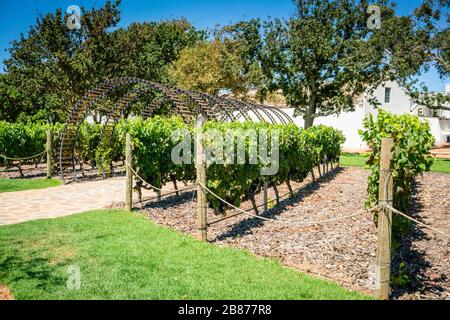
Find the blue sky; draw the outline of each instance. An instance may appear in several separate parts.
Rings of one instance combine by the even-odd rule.
[[[256,17],[289,17],[296,11],[291,0],[178,0],[123,0],[121,5],[122,19],[119,26],[126,26],[133,22],[151,21],[172,18],[185,17],[198,28],[212,28],[218,24],[223,25],[245,19]],[[12,1],[0,0],[0,12],[2,16],[0,20],[0,53],[1,69],[3,69],[3,60],[9,56],[5,50],[9,48],[12,40],[17,39],[20,33],[26,33],[31,25],[35,22],[37,17],[53,11],[59,7],[65,9],[70,5],[78,5],[87,7],[100,6],[106,1],[101,0],[26,0]],[[450,82],[450,78],[441,82],[434,70],[421,77],[431,90],[438,91],[443,91],[445,82]],[[421,3],[421,0],[397,0],[398,14],[408,14]]]

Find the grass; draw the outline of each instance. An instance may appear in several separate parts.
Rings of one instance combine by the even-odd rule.
[[[432,168],[432,172],[435,172],[446,173],[450,174],[450,160],[439,159],[438,158]]]
[[[360,154],[356,154],[344,153],[341,157],[341,165],[345,167],[365,167],[365,164],[369,157]],[[442,159],[436,159],[435,164],[431,167],[431,172],[442,173],[450,173],[450,160]]]
[[[369,158],[365,156],[360,154],[357,154],[343,153],[340,158],[340,162],[341,166],[346,167],[365,167],[365,164],[368,159]]]
[[[44,220],[9,226],[0,227],[0,282],[11,289],[16,299],[148,299],[156,300],[228,299],[285,299],[289,300],[316,299],[370,299],[364,295],[346,290],[337,284],[314,278],[284,267],[275,261],[256,257],[247,252],[203,243],[169,229],[160,227],[138,215],[119,210],[101,210],[53,220]],[[78,266],[81,272],[81,290],[67,290],[68,266]]]
[[[0,193],[11,192],[38,189],[43,189],[51,187],[59,186],[61,183],[61,181],[52,179],[0,179]]]

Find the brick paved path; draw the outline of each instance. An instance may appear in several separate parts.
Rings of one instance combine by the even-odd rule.
[[[124,202],[125,194],[125,182],[124,178],[115,178],[106,180],[78,183],[40,190],[30,190],[18,192],[6,193],[0,193],[0,225],[14,224],[34,220],[60,217],[78,213],[85,211],[111,207],[115,203]],[[154,195],[154,193],[146,193],[144,196]]]

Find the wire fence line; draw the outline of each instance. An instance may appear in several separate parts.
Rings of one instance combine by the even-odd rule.
[[[249,213],[248,211],[242,209],[235,206],[223,199],[208,188],[204,184],[198,183],[205,191],[209,193],[222,202],[227,205],[247,216],[259,219],[264,221],[277,223],[291,226],[296,227],[301,227],[313,225],[325,224],[339,221],[344,220],[351,218],[361,216],[367,212],[362,212],[342,217],[335,218],[326,220],[314,221],[307,222],[297,221],[292,221],[281,219],[272,219]]]
[[[400,215],[421,226],[437,233],[446,237],[450,238],[450,234],[447,234],[439,230],[429,226],[415,219],[400,211],[396,209],[390,205],[386,203],[379,205],[382,207],[384,206],[385,208],[390,210]]]
[[[437,233],[446,237],[450,238],[450,235],[443,232],[427,225],[396,209],[386,201],[382,201],[376,206],[381,209],[384,210],[388,209],[397,214],[421,226]],[[388,185],[392,176],[393,171],[389,169],[387,177],[385,178],[384,191],[387,195]]]
[[[157,191],[163,191],[163,189],[159,188],[156,187],[152,185],[146,181],[133,169],[132,165],[125,161],[125,165],[132,171],[133,175],[139,179],[142,183],[150,188],[151,188]]]
[[[174,191],[159,195],[160,196],[144,199],[141,200],[143,201],[137,201],[132,204],[135,204],[140,203],[140,204],[144,202],[150,201],[171,195],[177,193],[179,193],[190,190],[192,190],[197,186],[193,185],[195,186],[192,186],[180,189]],[[145,181],[132,167],[129,163],[125,161],[125,165],[130,169],[134,176],[149,188],[153,189],[160,192],[164,191],[163,189],[159,188],[156,187]]]
[[[8,157],[2,154],[0,154],[0,157],[6,160],[15,161],[21,161],[30,160],[36,158],[40,157],[38,156],[43,156],[47,151],[48,150],[44,150],[44,151],[37,154],[29,157],[19,158],[14,158]]]
[[[200,186],[204,190],[209,193],[217,199],[228,206],[239,212],[239,214],[235,214],[213,222],[207,225],[211,225],[223,221],[223,220],[235,217],[239,215],[246,215],[250,217],[269,222],[287,225],[294,227],[302,227],[314,225],[318,225],[336,222],[362,216],[368,212],[370,213],[380,209],[388,209],[402,216],[419,225],[443,236],[450,238],[450,235],[423,223],[396,209],[386,202],[383,202],[366,211],[346,216],[324,220],[311,221],[307,222],[286,220],[282,219],[271,219],[248,212],[254,209],[245,210],[233,205],[216,194],[206,186],[198,182],[196,184]],[[140,181],[156,191],[163,191],[163,189],[155,187],[144,180],[132,167],[128,162],[124,162],[128,166],[132,172]],[[181,189],[159,196],[162,197],[185,191],[194,189],[195,185],[187,188]],[[150,201],[160,197],[154,197],[149,199],[144,199],[140,202]],[[386,182],[385,188],[387,188],[387,184],[391,174],[390,173]]]

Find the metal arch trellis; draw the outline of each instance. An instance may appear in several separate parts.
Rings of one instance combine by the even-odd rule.
[[[65,180],[65,172],[71,169],[76,180],[76,142],[82,123],[88,115],[89,110],[97,103],[115,90],[123,88],[125,91],[113,106],[106,118],[101,137],[101,145],[105,146],[111,143],[116,124],[125,114],[132,104],[140,99],[145,95],[152,92],[159,92],[164,100],[169,102],[174,113],[178,114],[187,122],[193,121],[197,115],[202,114],[208,119],[213,119],[235,121],[242,118],[248,121],[253,121],[250,113],[254,114],[258,121],[284,124],[294,122],[284,111],[273,107],[260,105],[252,103],[176,88],[142,79],[131,77],[121,77],[107,80],[88,92],[80,101],[76,103],[61,136],[59,164],[62,179]],[[146,118],[152,115],[161,105],[161,101],[146,106],[141,115]],[[132,87],[139,84],[138,88]]]

